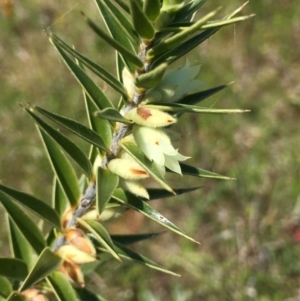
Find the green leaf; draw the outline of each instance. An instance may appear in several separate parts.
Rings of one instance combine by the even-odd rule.
[[[70,163],[64,154],[59,148],[55,142],[42,130],[38,129],[41,137],[54,173],[56,175],[59,182],[72,207],[74,207],[78,204],[80,196],[81,195],[76,175]]]
[[[117,80],[114,76],[101,66],[90,60],[82,55],[66,44],[66,43],[56,36],[52,34],[51,37],[52,42],[55,46],[56,47],[60,47],[67,52],[77,59],[78,61],[84,65],[102,79],[109,85],[126,98],[127,98],[127,93],[124,87],[121,82]]]
[[[144,3],[143,9],[145,14],[149,20],[154,21],[159,16],[161,3],[160,4],[160,0],[145,0]]]
[[[78,165],[90,180],[92,177],[92,167],[91,163],[87,157],[81,149],[74,143],[65,136],[55,129],[47,124],[42,120],[33,112],[27,109],[26,110],[36,122],[40,128],[41,128],[54,140],[63,148],[66,152]]]
[[[170,274],[174,276],[180,276],[180,275],[166,269],[160,265],[159,265],[146,257],[139,254],[127,248],[121,244],[115,242],[115,248],[119,256],[124,259],[137,262],[146,266],[164,273]],[[100,250],[106,252],[104,251],[106,250],[102,249]]]
[[[97,173],[97,179],[96,204],[97,210],[99,215],[103,212],[112,195],[114,191],[117,187],[119,183],[119,177],[115,174],[110,171],[110,170],[99,167]]]
[[[141,38],[149,41],[153,39],[155,32],[155,30],[150,21],[136,0],[129,0],[130,8],[132,19],[133,25],[138,34],[142,37]],[[155,0],[154,4],[157,2]]]
[[[206,30],[182,43],[176,47],[175,47],[169,51],[164,53],[161,55],[154,58],[152,66],[155,67],[159,65],[164,62],[167,62],[169,65],[188,53],[193,49],[206,40],[212,35],[217,32],[219,28],[216,28],[212,29]]]
[[[22,260],[26,263],[29,268],[30,266],[31,268],[33,259],[32,254],[32,249],[30,245],[22,233],[18,228],[12,219],[9,216],[9,222],[10,238],[12,249],[12,250],[14,257]]]
[[[113,136],[111,127],[110,123],[106,120],[100,119],[94,116],[94,112],[98,110],[97,109],[93,102],[91,100],[89,96],[84,93],[85,106],[86,108],[89,124],[91,129],[97,133],[98,133],[100,137],[101,137],[105,146],[110,146],[112,142],[112,136]]]
[[[164,198],[170,197],[174,197],[174,194],[167,191],[163,189],[147,189],[147,191],[149,195],[149,200],[163,199]],[[191,188],[186,188],[178,189],[174,189],[174,191],[176,194],[176,196],[194,191],[202,187],[193,187]]]
[[[71,59],[69,57],[62,49],[54,40],[50,38],[50,40],[61,56],[64,62],[79,83],[87,94],[89,95],[99,110],[103,109],[107,107],[113,107],[113,105],[102,90],[98,87],[86,73]]]
[[[193,105],[198,103],[213,95],[218,92],[222,90],[231,84],[230,82],[229,84],[225,85],[221,85],[213,88],[202,91],[192,94],[190,94],[184,97],[178,101],[178,103],[190,105]]]
[[[208,178],[224,180],[235,180],[235,178],[219,175],[219,174],[202,169],[187,165],[188,164],[181,163],[179,162],[181,168],[182,174],[189,175],[197,177],[201,177]],[[168,170],[168,172],[173,172],[169,170]]]
[[[9,280],[2,276],[0,276],[0,296],[4,297],[8,297],[9,295],[12,291],[12,286]]]
[[[56,176],[54,176],[53,184],[52,197],[52,201],[53,207],[54,207],[56,212],[61,216],[65,213],[66,209],[69,207],[69,203],[67,198]]]
[[[169,112],[179,112],[192,113],[213,114],[228,114],[245,113],[250,112],[250,110],[232,109],[217,109],[203,108],[196,106],[189,105],[178,103],[153,103],[149,104],[143,105],[143,107],[151,108]]]
[[[130,62],[136,66],[140,68],[144,67],[142,62],[136,54],[131,51],[130,51],[131,46],[129,49],[122,45],[119,41],[112,38],[108,35],[100,28],[93,22],[88,18],[85,15],[85,19],[88,24],[95,32],[97,34],[110,45],[117,51],[121,54],[126,61]],[[127,64],[127,67],[128,65],[130,71],[133,72],[135,71],[135,68],[129,66],[131,65]]]
[[[128,192],[125,192],[121,189],[116,189],[113,195],[113,199],[137,211],[161,225],[178,234],[179,235],[184,237],[196,243],[200,243],[195,240],[186,234],[180,229],[157,211],[151,207],[145,202],[137,197],[133,195]]]
[[[132,55],[137,56],[136,50],[134,48],[130,40],[135,44],[139,45],[139,38],[134,30],[132,24],[128,25],[129,21],[125,22],[125,27],[121,22],[120,24],[121,20],[119,15],[121,12],[116,14],[115,12],[120,9],[116,8],[112,8],[113,4],[112,1],[102,0],[96,0],[96,3],[99,9],[101,15],[105,23],[109,33],[113,40],[115,40],[121,48],[125,48]],[[126,55],[123,51],[121,51],[112,45],[107,41],[107,42],[119,52],[122,57],[122,59],[130,72],[134,73],[136,69],[136,64],[128,57]],[[124,32],[126,24],[129,31],[131,30],[129,28],[134,31],[129,33]],[[122,21],[125,16],[122,17]],[[135,32],[133,36],[132,35],[133,32]]]
[[[24,280],[28,273],[28,268],[25,262],[22,260],[16,258],[12,258],[0,257],[0,267],[1,267],[0,271],[0,275],[1,275],[5,277],[14,279],[19,280]]]
[[[180,44],[176,47],[165,53],[155,58],[153,63],[153,67],[157,66],[162,63],[167,61],[169,65],[174,62],[180,58],[184,55],[188,53],[194,48],[206,40],[220,29],[220,27],[216,27],[214,28],[208,29]],[[243,7],[248,3],[246,1],[246,3],[237,9],[226,17],[223,19],[230,19],[236,15],[237,13],[241,11]]]
[[[119,112],[120,111],[110,108],[106,108],[108,109],[103,109],[105,110],[95,112],[94,114],[96,117],[111,121],[123,123],[128,124],[132,124],[132,122],[122,116]]]
[[[46,245],[43,235],[39,229],[34,221],[18,206],[10,199],[7,195],[0,191],[0,201],[4,207],[11,218],[15,223],[24,236],[33,248],[38,254],[43,250]]]
[[[155,163],[149,160],[140,149],[139,147],[132,143],[120,143],[120,146],[146,170],[162,187],[171,192],[174,193],[173,189],[166,183],[164,179],[161,175],[156,166]]]
[[[44,202],[29,194],[16,190],[13,189],[0,184],[0,190],[2,191],[11,197],[20,204],[24,206],[30,210],[32,212],[36,214],[44,220],[48,222],[53,226],[60,230],[61,228],[60,223],[60,219],[56,211],[47,204]]]
[[[228,25],[229,25],[244,21],[255,16],[254,14],[252,15],[251,15],[239,17],[234,18],[226,20],[219,20],[211,22],[202,26],[201,25],[201,29],[205,29],[218,28]]]
[[[135,85],[140,88],[144,88],[147,89],[152,88],[158,85],[161,81],[163,77],[168,66],[168,64],[164,63],[154,69],[146,73],[139,75],[135,80]]]
[[[56,255],[47,247],[46,247],[40,255],[36,263],[22,284],[22,285],[19,290],[19,291],[23,291],[25,290],[46,277],[52,272],[56,270],[61,264],[63,261],[63,259]]]
[[[107,300],[97,294],[97,295],[90,291],[85,288],[81,288],[77,287],[75,289],[80,299],[80,301],[107,301]]]
[[[110,153],[109,149],[106,147],[104,143],[102,138],[94,131],[83,125],[71,119],[52,113],[39,107],[34,107],[35,111],[36,110],[43,115],[61,126],[67,129],[84,140],[104,151]]]
[[[62,272],[58,271],[56,271],[47,277],[47,281],[48,283],[51,287],[58,301],[78,301],[75,291],[70,282]]]
[[[128,4],[123,0],[115,0],[115,1],[125,12],[130,13],[130,10]]]
[[[198,9],[207,1],[205,0],[193,0],[195,1],[191,1],[184,6],[176,12],[176,14],[170,26],[173,26],[173,23],[176,23],[184,21],[190,21],[190,20],[194,13],[198,11]]]
[[[116,38],[118,41],[128,43],[128,46],[132,47],[125,38],[128,37],[135,46],[139,46],[139,37],[133,26],[129,20],[128,16],[123,13],[114,3],[113,1],[109,0],[96,0],[101,14],[106,24],[107,28],[110,33],[112,37]],[[134,53],[134,47],[133,50]]]
[[[104,227],[99,223],[95,221],[85,221],[79,218],[78,217],[77,221],[92,234],[95,239],[117,260],[121,261],[120,257],[118,255],[115,251],[114,249],[114,245],[110,237],[110,236]]]
[[[183,41],[187,39],[187,37],[199,30],[203,24],[204,24],[211,18],[216,14],[219,9],[218,9],[214,11],[210,13],[209,13],[193,24],[193,25],[186,28],[177,33],[163,41],[159,43],[149,50],[147,54],[147,58],[150,59],[162,53],[165,53],[179,45],[182,45]]]
[[[110,235],[111,239],[116,242],[124,245],[128,245],[132,244],[155,237],[163,233],[147,233],[145,234],[141,234],[123,235]]]

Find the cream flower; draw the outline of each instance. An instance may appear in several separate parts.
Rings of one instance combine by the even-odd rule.
[[[134,124],[132,132],[136,142],[143,152],[149,159],[153,161],[159,166],[165,166],[171,170],[177,173],[181,174],[181,169],[178,161],[183,161],[189,158],[179,154],[177,150],[172,146],[170,139],[166,133],[163,130],[138,126]]]

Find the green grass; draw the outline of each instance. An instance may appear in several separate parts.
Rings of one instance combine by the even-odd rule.
[[[190,154],[199,167],[238,178],[236,181],[218,181],[187,178],[183,185],[201,185],[202,189],[187,196],[170,199],[166,202],[156,201],[152,204],[181,228],[201,242],[200,247],[169,232],[135,247],[154,260],[181,274],[182,278],[176,278],[135,265],[108,263],[101,267],[101,279],[95,276],[94,283],[109,300],[172,300],[176,301],[199,300],[211,301],[228,300],[273,300],[293,300],[299,289],[300,266],[299,261],[300,246],[293,238],[292,229],[298,225],[300,214],[299,200],[300,158],[300,98],[299,21],[300,7],[297,0],[272,2],[268,1],[253,1],[244,9],[248,13],[256,13],[256,18],[234,26],[222,29],[194,52],[190,63],[199,62],[203,65],[199,76],[209,87],[235,81],[228,89],[205,101],[202,106],[252,109],[251,113],[241,115],[213,116],[205,115],[198,117],[187,114],[182,121],[185,125],[180,131],[186,142],[180,149],[184,155]],[[36,0],[29,3],[15,2],[14,15],[11,19],[0,18],[0,40],[1,65],[0,86],[1,95],[0,110],[0,181],[7,185],[36,194],[45,201],[50,202],[52,178],[49,165],[30,117],[20,108],[19,103],[30,103],[83,120],[85,116],[80,88],[59,59],[42,29],[48,27],[79,50],[109,67],[114,58],[110,54],[110,48],[102,43],[88,30],[80,16],[80,10],[97,19],[93,4],[85,1],[58,1],[48,4]],[[162,231],[159,227],[135,214],[109,225],[111,231],[140,232],[148,230]],[[217,5],[222,4],[226,13],[243,2],[235,0],[227,7],[220,1],[208,1],[203,7],[208,11]],[[1,226],[0,256],[8,255],[7,238]],[[4,214],[2,208],[0,219]]]

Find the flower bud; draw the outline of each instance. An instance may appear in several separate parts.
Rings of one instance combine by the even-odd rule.
[[[107,166],[110,171],[125,179],[134,180],[138,180],[143,179],[149,177],[149,175],[147,171],[143,168],[135,161],[131,159],[130,159],[117,158],[110,161]]]
[[[85,284],[84,279],[80,266],[79,266],[76,264],[65,261],[64,261],[62,265],[59,267],[60,271],[72,281],[78,284],[79,286],[84,287]]]
[[[73,208],[69,207],[64,213],[62,216],[61,223],[62,223],[62,227],[65,228],[66,228],[68,224],[72,217],[74,210]]]
[[[96,251],[93,245],[88,237],[84,232],[84,231],[78,228],[70,228],[66,230],[65,235],[66,240],[72,245],[74,246],[83,252],[94,256],[96,255]]]
[[[149,195],[147,191],[139,182],[133,181],[132,181],[125,180],[121,181],[121,187],[125,189],[124,190],[128,191],[138,196],[142,197],[146,199],[149,199]]]
[[[77,264],[82,264],[96,261],[96,258],[93,256],[80,250],[76,247],[72,245],[62,245],[55,253],[66,261]]]
[[[122,76],[123,84],[126,90],[130,100],[131,98],[132,100],[134,93],[134,88],[135,88],[134,84],[134,80],[132,75],[128,70],[126,67],[122,70]]]
[[[162,111],[155,109],[143,107],[139,107],[131,110],[125,115],[125,118],[137,124],[142,126],[154,128],[159,127],[164,127],[172,124],[176,122],[177,121],[175,118],[168,114]]]

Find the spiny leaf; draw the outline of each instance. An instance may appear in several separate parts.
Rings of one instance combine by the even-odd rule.
[[[198,103],[213,95],[218,92],[222,90],[231,84],[230,82],[229,84],[225,85],[221,85],[216,87],[188,95],[179,100],[178,103],[190,105],[193,105]]]
[[[230,114],[243,113],[250,112],[250,110],[232,109],[215,109],[203,108],[196,106],[187,105],[179,103],[159,103],[155,104],[153,103],[151,104],[147,104],[142,107],[144,107],[156,109],[164,111],[173,112],[197,113],[208,114]]]
[[[116,242],[114,242],[115,244],[115,248],[118,254],[121,258],[137,262],[153,269],[160,271],[164,273],[170,274],[174,276],[180,276],[180,275],[166,269],[160,265],[157,264],[151,260],[146,257],[135,252],[127,248],[121,244]],[[105,252],[105,250],[101,248],[100,249],[100,250]]]
[[[138,34],[144,39],[149,41],[153,39],[155,32],[154,28],[146,15],[143,11],[139,4],[134,0],[129,0],[132,19],[133,25]],[[157,2],[155,0],[154,4]]]
[[[106,120],[94,117],[94,112],[98,110],[97,109],[93,102],[91,100],[89,96],[84,93],[85,107],[86,107],[87,115],[90,127],[94,132],[98,133],[101,138],[102,138],[104,145],[111,145],[112,141],[112,129],[110,123]]]
[[[152,65],[154,67],[164,62],[168,62],[169,65],[174,62],[180,58],[184,55],[188,53],[194,48],[207,39],[212,35],[218,31],[221,27],[216,27],[214,28],[205,30],[205,31],[195,36],[180,44],[176,47],[156,57],[155,58]],[[224,18],[224,20],[230,19],[236,15],[236,14],[242,10],[242,9],[248,2],[243,5]]]
[[[47,277],[47,281],[50,286],[52,289],[58,301],[76,301],[79,299],[77,299],[75,291],[70,282],[62,272],[58,271],[56,271]]]
[[[145,0],[144,2],[143,9],[145,13],[145,14],[149,20],[154,21],[159,16],[161,3],[160,4],[160,0]]]
[[[76,220],[93,235],[94,239],[96,239],[113,257],[118,260],[121,261],[121,260],[117,253],[115,252],[113,243],[110,237],[110,236],[104,227],[99,223],[95,221],[85,221],[79,218]]]
[[[78,165],[90,180],[92,177],[92,167],[91,163],[87,157],[81,149],[74,143],[65,136],[55,129],[47,124],[42,120],[33,112],[27,109],[26,110],[36,122],[40,128],[41,128],[53,139],[63,148],[66,152]]]
[[[206,0],[193,0],[195,1],[191,1],[184,6],[178,11],[177,11],[172,23],[169,25],[172,26],[174,22],[175,23],[190,20],[193,14],[198,11],[199,8],[204,4]]]
[[[98,5],[101,14],[106,23],[108,29],[113,38],[117,36],[121,42],[127,36],[130,40],[135,46],[139,46],[139,37],[133,26],[129,20],[127,15],[121,12],[121,10],[115,5],[113,1],[109,0],[96,0],[97,5],[100,1],[104,4],[101,10],[101,5]],[[128,39],[124,41],[128,43]]]
[[[1,275],[5,277],[23,281],[27,275],[28,273],[28,268],[26,264],[23,260],[15,258],[12,258],[0,257],[0,275]]]
[[[149,160],[139,148],[139,147],[135,145],[132,143],[120,143],[120,146],[133,158],[154,178],[162,187],[171,192],[174,193],[172,188],[165,182],[164,178],[163,178],[153,162]]]
[[[34,221],[21,209],[4,193],[0,191],[0,201],[4,207],[11,218],[15,223],[24,236],[33,248],[38,254],[43,250],[46,245],[43,235],[39,229]]]
[[[126,98],[127,98],[127,94],[125,89],[123,85],[114,76],[101,66],[90,60],[76,51],[55,35],[53,34],[52,33],[51,38],[53,43],[56,47],[60,47],[67,52],[77,59],[80,62],[102,79],[113,88],[122,95]]]
[[[88,18],[85,15],[85,19],[88,24],[95,32],[97,34],[109,44],[117,51],[127,60],[136,66],[142,69],[143,65],[143,64],[136,54],[124,47],[119,41],[115,40],[108,35],[92,21]],[[135,70],[131,70],[134,68],[130,68],[131,73]]]
[[[157,236],[163,233],[147,233],[145,234],[141,234],[123,235],[110,235],[111,239],[116,242],[125,245],[129,245],[145,240],[156,237]]]
[[[125,192],[121,189],[116,189],[113,195],[113,199],[137,211],[151,219],[155,221],[161,225],[178,234],[196,243],[200,243],[195,240],[186,234],[180,229],[166,218],[154,209],[150,207],[147,203],[137,197],[133,195],[128,192]]]
[[[77,178],[75,172],[72,167],[69,161],[64,154],[59,148],[55,142],[42,130],[38,128],[41,137],[50,162],[52,168],[55,175],[56,175],[59,182],[72,207],[74,207],[78,204],[81,192],[80,191]]]
[[[224,180],[235,180],[235,178],[219,175],[219,174],[202,169],[191,166],[188,165],[183,163],[179,163],[183,174],[188,175],[199,177],[210,178]],[[170,172],[173,172],[169,170],[167,170]]]
[[[81,288],[77,287],[75,289],[77,294],[79,295],[80,301],[108,301],[102,297],[98,293],[97,295],[94,293],[90,291],[85,288]]]
[[[244,21],[255,16],[254,14],[251,15],[239,17],[234,18],[226,20],[219,20],[211,22],[202,26],[201,27],[202,30],[207,29],[213,28],[217,28],[232,24]]]
[[[150,59],[162,53],[165,53],[179,45],[181,45],[183,41],[187,39],[188,36],[194,33],[200,29],[203,24],[204,24],[211,18],[216,14],[219,9],[216,10],[208,14],[199,20],[194,24],[191,26],[186,28],[163,41],[159,43],[149,50],[147,54],[147,58]]]
[[[51,272],[56,270],[61,264],[63,260],[58,256],[53,253],[47,246],[40,255],[35,265],[29,273],[19,290],[19,291],[23,291],[30,287],[50,274]]]
[[[96,3],[99,9],[101,15],[104,21],[112,39],[118,43],[118,45],[121,45],[122,51],[121,51],[112,45],[102,36],[108,43],[118,51],[121,56],[123,61],[127,68],[132,73],[134,73],[136,69],[136,63],[132,62],[132,60],[124,53],[123,48],[127,50],[130,54],[136,56],[137,53],[129,39],[124,31],[123,26],[120,22],[119,16],[112,17],[116,14],[112,14],[112,1],[100,0],[101,1],[96,0]],[[139,39],[137,35],[137,37],[132,39],[137,40],[137,44]],[[119,9],[113,9],[114,12]],[[131,36],[132,31],[129,35]],[[130,27],[134,30],[132,26]],[[96,31],[97,35],[99,33]],[[106,34],[103,32],[104,36]],[[124,19],[124,15],[122,18]],[[128,24],[128,19],[127,22]],[[95,32],[95,28],[94,29]]]
[[[130,10],[128,4],[124,2],[126,1],[123,0],[115,0],[115,1],[125,12],[130,13]]]
[[[65,212],[68,207],[69,207],[69,203],[67,198],[56,176],[54,176],[53,183],[52,197],[52,201],[53,207],[59,215],[60,216],[62,216]]]
[[[174,197],[174,194],[171,193],[163,189],[147,189],[147,191],[149,195],[149,200],[163,199],[169,197]],[[202,187],[193,187],[191,188],[186,188],[178,189],[174,189],[174,191],[176,194],[176,196],[194,191]]]
[[[91,98],[95,104],[100,110],[105,108],[108,107],[113,107],[113,105],[109,99],[105,94],[92,80],[73,60],[69,58],[69,57],[64,51],[58,43],[54,40],[50,38],[50,40],[61,56],[63,60],[71,72],[82,87],[85,91]]]
[[[20,204],[24,206],[34,213],[41,217],[44,220],[48,222],[53,226],[59,229],[61,228],[60,223],[60,219],[56,211],[47,204],[44,202],[29,194],[10,188],[0,184],[0,190],[2,191],[11,197]]]
[[[14,257],[22,260],[26,263],[29,268],[33,267],[32,266],[33,255],[32,248],[22,233],[18,228],[13,220],[9,217],[9,224],[10,240]]]
[[[97,117],[111,121],[123,123],[128,124],[132,124],[132,121],[129,120],[123,117],[119,112],[120,111],[110,108],[106,108],[108,109],[103,109],[105,110],[95,112],[94,115]]]
[[[181,44],[166,52],[154,58],[152,66],[155,67],[164,62],[167,62],[169,65],[188,53],[193,49],[206,40],[212,35],[217,32],[219,28],[215,28],[207,30],[189,39]]]
[[[112,195],[114,191],[117,187],[119,183],[119,177],[115,174],[110,171],[110,170],[99,167],[97,171],[97,181],[96,202],[96,207],[99,215],[103,212]]]
[[[84,140],[104,151],[110,153],[109,149],[106,147],[104,143],[102,138],[94,131],[83,125],[71,119],[55,114],[36,106],[36,107],[33,108],[43,115],[61,126],[67,129]]]

